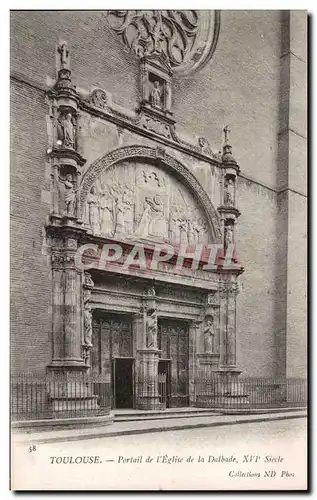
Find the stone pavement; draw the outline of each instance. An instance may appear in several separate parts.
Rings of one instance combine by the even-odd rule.
[[[25,445],[39,443],[48,443],[68,441],[73,441],[105,437],[168,431],[239,424],[254,422],[258,422],[280,420],[307,417],[307,410],[304,409],[258,414],[230,415],[218,414],[203,416],[184,417],[160,420],[147,420],[116,422],[111,425],[86,429],[77,428],[61,430],[48,430],[43,432],[23,433],[12,433],[12,445],[21,444]]]

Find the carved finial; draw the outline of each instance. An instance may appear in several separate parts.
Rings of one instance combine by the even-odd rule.
[[[71,83],[71,79],[70,60],[68,47],[67,42],[61,42],[57,47],[57,51],[59,56],[58,67],[58,77],[56,85],[57,88],[63,88],[74,89],[74,85]]]
[[[223,130],[224,134],[224,140],[225,144],[228,143],[229,143],[229,134],[231,131],[229,127],[229,125],[226,125]]]

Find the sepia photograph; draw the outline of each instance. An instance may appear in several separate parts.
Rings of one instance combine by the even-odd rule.
[[[10,10],[10,490],[19,491],[308,491],[307,421],[307,63],[308,12],[304,10]]]

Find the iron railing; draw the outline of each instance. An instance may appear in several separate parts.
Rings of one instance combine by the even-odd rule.
[[[195,402],[196,406],[220,408],[262,408],[285,407],[298,407],[307,405],[307,380],[303,379],[287,378],[282,379],[274,378],[237,378],[223,377],[215,375],[207,378],[201,377],[196,378],[195,383]]]
[[[53,378],[49,377],[44,374],[19,374],[11,377],[10,384],[10,411],[11,421],[31,420],[36,419],[69,418],[97,415],[104,415],[110,412],[111,405],[111,390],[110,383],[99,380],[92,380],[85,376],[78,376],[75,380],[62,376]]]

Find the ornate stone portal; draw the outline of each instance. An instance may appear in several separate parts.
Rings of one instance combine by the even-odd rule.
[[[85,165],[85,160],[79,152],[79,144],[90,143],[90,137],[82,135],[80,124],[82,113],[88,121],[97,112],[105,127],[109,126],[107,93],[100,89],[94,90],[87,101],[80,96],[72,82],[68,47],[65,41],[57,47],[59,59],[58,78],[53,88],[48,92],[51,126],[49,139],[48,158],[51,163],[52,197],[50,221],[46,229],[52,257],[52,361],[47,368],[53,378],[58,374],[74,380],[82,373],[111,383],[114,395],[120,384],[118,372],[129,381],[131,392],[128,399],[130,405],[142,408],[161,408],[172,401],[184,401],[188,404],[200,404],[195,398],[196,378],[201,374],[210,377],[214,374],[237,376],[235,347],[236,281],[243,267],[224,268],[220,261],[214,269],[204,271],[200,262],[197,269],[186,268],[177,271],[173,260],[147,274],[137,269],[101,271],[97,262],[89,262],[89,273],[76,265],[76,252],[84,245],[94,245],[101,249],[105,242],[120,242],[124,253],[134,242],[145,243],[150,255],[156,242],[174,245],[176,256],[180,245],[191,249],[200,244],[223,243],[226,249],[234,242],[234,230],[239,213],[236,204],[238,166],[232,155],[228,127],[224,130],[225,138],[222,159],[209,157],[208,140],[200,141],[198,150],[182,145],[188,167],[172,152],[166,153],[162,143],[171,148],[175,139],[175,121],[172,115],[171,83],[173,72],[182,67],[196,66],[190,55],[197,48],[196,14],[178,14],[174,11],[137,15],[133,23],[129,14],[112,14],[127,21],[117,32],[126,33],[128,46],[140,57],[142,91],[137,120],[132,121],[121,116],[118,124],[121,130],[133,130],[135,143],[109,150],[91,165]],[[197,152],[207,180],[205,188],[198,181],[191,165]],[[185,23],[194,38],[190,46],[186,37],[176,46],[172,33],[180,34],[179,23]],[[217,211],[210,198],[211,168],[218,170],[213,180],[219,202]],[[147,33],[136,38],[128,29],[135,25],[146,27]],[[158,380],[165,380],[168,396],[163,397]],[[148,136],[148,145],[139,145],[138,140]],[[92,405],[97,403],[95,396],[90,394]],[[166,321],[171,321],[174,325],[165,327]],[[113,404],[124,400],[123,394]],[[111,115],[111,126],[117,118]],[[204,55],[201,64],[210,56]],[[159,146],[153,147],[154,138]]]

